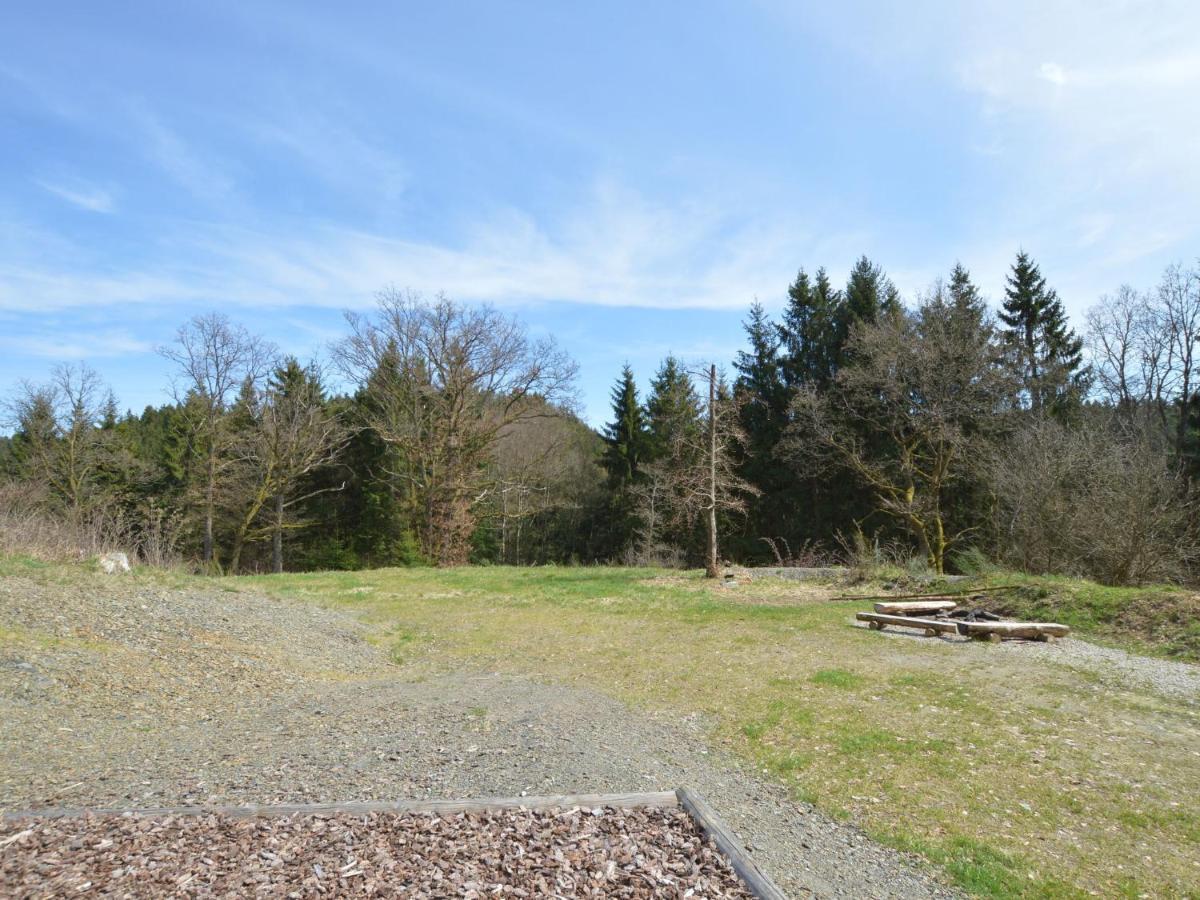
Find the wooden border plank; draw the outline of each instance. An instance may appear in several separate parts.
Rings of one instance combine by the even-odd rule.
[[[708,836],[727,859],[754,896],[760,900],[787,900],[786,896],[761,870],[724,823],[700,796],[681,786],[676,792],[679,804],[685,809],[703,832]]]
[[[674,791],[616,794],[587,794],[554,796],[489,798],[474,800],[373,801],[284,805],[204,806],[144,808],[50,808],[3,813],[5,822],[34,818],[63,818],[87,815],[112,816],[129,814],[140,816],[197,815],[218,814],[239,818],[267,816],[338,814],[366,814],[375,812],[451,814],[509,809],[536,809],[586,807],[638,808],[679,806],[679,799]]]

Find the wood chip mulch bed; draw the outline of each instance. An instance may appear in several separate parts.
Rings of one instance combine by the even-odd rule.
[[[310,814],[246,819],[217,814],[153,817],[128,815],[0,822],[0,896],[27,898],[104,895],[118,896],[439,897],[492,897],[751,898],[731,867],[681,808],[612,809],[514,810],[510,809],[442,816],[422,813]]]

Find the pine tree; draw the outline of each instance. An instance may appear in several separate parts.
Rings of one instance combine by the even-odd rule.
[[[862,255],[852,269],[845,292],[844,314],[848,323],[859,322],[873,323],[883,314],[894,313],[901,308],[899,291],[879,266]]]
[[[859,324],[873,324],[883,316],[895,314],[902,309],[898,290],[881,268],[862,255],[852,269],[844,292],[834,315],[833,335],[834,359],[837,368],[844,366],[849,360],[847,345],[854,327]]]
[[[779,365],[781,379],[786,388],[793,389],[803,385],[826,386],[834,376],[836,353],[836,324],[841,297],[833,288],[824,269],[819,268],[813,283],[803,268],[788,290],[788,299],[778,331],[781,344]]]
[[[956,262],[951,274],[948,292],[951,304],[958,310],[976,309],[982,312],[985,306],[983,299],[977,287],[970,278],[970,273],[960,262]]]
[[[693,381],[674,356],[668,356],[663,362],[652,380],[646,403],[647,448],[646,459],[652,461],[663,459],[671,452],[673,444],[679,439],[693,434],[698,429],[701,415],[700,402]]]
[[[749,352],[739,350],[734,366],[738,374],[734,387],[742,402],[742,424],[753,447],[770,450],[778,440],[787,403],[788,393],[781,376],[779,352],[781,342],[778,328],[769,320],[762,305],[756,301],[751,306],[748,318],[743,324],[750,346]]]
[[[1023,386],[1031,409],[1036,413],[1045,411],[1060,414],[1080,400],[1083,392],[1085,373],[1081,370],[1083,341],[1068,327],[1065,311],[1055,291],[1047,287],[1046,280],[1031,257],[1023,250],[1018,253],[1007,280],[1003,310],[998,316],[1008,330],[1007,336],[1022,374]]]
[[[610,483],[615,486],[626,486],[636,479],[647,448],[647,433],[632,368],[626,363],[612,393],[613,421],[605,427],[606,448],[601,461],[609,475]]]
[[[737,469],[740,477],[757,489],[755,498],[748,503],[742,535],[732,538],[731,548],[741,556],[763,554],[768,548],[760,539],[790,536],[797,508],[794,477],[787,467],[780,465],[776,452],[788,422],[788,407],[794,390],[786,384],[790,362],[796,363],[791,375],[799,384],[823,376],[826,356],[821,340],[823,314],[812,305],[816,296],[803,270],[789,290],[789,302],[783,327],[770,323],[760,304],[754,303],[744,326],[751,349],[739,352],[734,366],[739,375],[733,385],[744,444]],[[795,355],[789,360],[787,353],[789,342]]]

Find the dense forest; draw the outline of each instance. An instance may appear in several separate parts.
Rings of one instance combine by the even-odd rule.
[[[372,315],[348,317],[348,333],[323,363],[298,361],[218,313],[195,317],[159,352],[172,369],[170,403],[123,415],[98,374],[83,365],[58,366],[45,381],[18,385],[6,404],[9,436],[0,439],[0,512],[8,546],[41,542],[83,553],[118,546],[153,564],[188,563],[211,573],[400,565],[623,563],[668,565],[813,564],[867,555],[944,573],[995,563],[1031,571],[1082,574],[1110,583],[1195,579],[1200,571],[1200,267],[1171,266],[1149,291],[1125,287],[1098,302],[1077,334],[1034,259],[1018,253],[994,313],[961,264],[916,297],[904,299],[879,266],[862,257],[839,288],[824,268],[798,271],[777,322],[756,302],[745,319],[746,344],[729,369],[667,357],[642,386],[627,364],[614,380],[611,421],[597,434],[573,413],[576,366],[551,340],[534,340],[519,321],[490,308],[385,289]]]

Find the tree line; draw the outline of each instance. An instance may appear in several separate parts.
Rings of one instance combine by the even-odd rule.
[[[59,366],[47,381],[22,383],[6,404],[11,436],[0,439],[0,503],[9,528],[48,516],[74,532],[133,550],[148,562],[190,561],[211,572],[467,563],[606,563],[701,565],[715,575],[723,562],[804,564],[864,553],[907,560],[941,573],[993,561],[1034,571],[1079,573],[1114,582],[1194,578],[1199,555],[1195,483],[1200,471],[1200,267],[1171,266],[1152,291],[1123,287],[1090,310],[1083,336],[1070,328],[1062,303],[1031,256],[1021,251],[1009,271],[995,314],[961,264],[906,304],[882,268],[863,256],[839,288],[824,268],[798,271],[777,322],[756,302],[745,320],[746,344],[727,373],[714,361],[694,366],[668,355],[649,380],[644,399],[628,364],[613,385],[611,420],[597,433],[574,415],[576,364],[550,339],[535,340],[519,321],[494,309],[387,289],[371,315],[348,315],[349,332],[324,365],[296,360],[219,314],[196,316],[159,352],[172,369],[171,402],[123,415],[98,375],[84,365]]]

